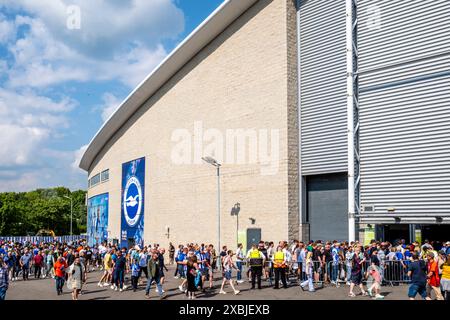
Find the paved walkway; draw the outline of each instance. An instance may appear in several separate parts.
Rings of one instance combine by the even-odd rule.
[[[363,297],[359,295],[354,298],[347,297],[349,287],[345,285],[338,288],[329,286],[317,290],[315,293],[303,292],[297,284],[292,283],[288,289],[283,289],[275,290],[267,284],[269,283],[264,281],[262,290],[251,290],[249,282],[246,281],[238,286],[241,293],[235,296],[229,286],[225,286],[226,295],[218,294],[219,288],[221,281],[215,281],[216,289],[202,293],[197,294],[198,300],[207,299],[226,300],[230,299],[237,300],[276,300],[280,299],[287,300],[369,300],[369,297]],[[64,293],[61,297],[56,295],[55,282],[53,279],[42,279],[36,280],[31,276],[29,281],[25,282],[21,280],[11,283],[10,288],[7,293],[7,300],[71,300],[71,295],[66,285],[64,288]],[[89,272],[87,284],[83,289],[83,293],[79,300],[145,300],[144,293],[145,285],[140,286],[138,291],[134,292],[129,288],[122,293],[111,290],[110,287],[97,287],[98,280],[101,276],[101,272]],[[166,282],[164,286],[167,300],[176,300],[187,299],[184,293],[180,292],[178,288],[182,281],[178,279],[174,279],[173,275],[174,271],[173,267],[169,267],[169,272],[166,272]],[[394,287],[387,286],[382,288],[382,295],[385,295],[385,300],[403,300],[407,299],[407,284]],[[151,300],[157,300],[158,296],[153,285],[151,296]],[[129,273],[126,277],[126,284],[129,285]],[[355,289],[355,293],[359,292],[359,289]]]

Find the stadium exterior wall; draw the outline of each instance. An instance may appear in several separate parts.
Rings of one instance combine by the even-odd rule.
[[[229,214],[236,203],[240,203],[239,231],[245,233],[246,228],[261,228],[263,240],[275,240],[301,238],[299,225],[298,192],[298,137],[296,43],[296,15],[295,0],[276,1],[260,0],[244,13],[203,49],[181,69],[142,106],[111,138],[96,157],[89,169],[89,178],[109,168],[109,180],[90,188],[88,192],[89,197],[109,192],[109,237],[119,239],[121,224],[122,163],[142,157],[146,157],[145,188],[145,212],[144,235],[146,244],[156,242],[160,244],[193,242],[216,243],[216,177],[214,168],[193,157],[194,164],[174,164],[171,155],[176,143],[172,141],[172,134],[179,129],[185,129],[194,134],[194,124],[201,122],[203,130],[216,129],[225,135],[226,129],[279,130],[279,166],[276,174],[262,175],[260,164],[226,164],[222,165],[221,230],[221,243],[233,248],[237,240],[236,217]]]

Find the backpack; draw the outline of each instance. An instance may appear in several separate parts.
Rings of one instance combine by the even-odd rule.
[[[195,278],[195,279],[194,283],[197,288],[200,284],[201,278],[201,273],[197,271]]]

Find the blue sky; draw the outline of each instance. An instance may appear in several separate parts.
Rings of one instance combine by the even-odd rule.
[[[86,146],[102,124],[134,87],[143,80],[164,57],[212,12],[221,4],[222,0],[0,0],[0,150],[0,191],[22,191],[55,186],[66,186],[73,189],[86,188],[86,173],[78,169],[78,162]]]

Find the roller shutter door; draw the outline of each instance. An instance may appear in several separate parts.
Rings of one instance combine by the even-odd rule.
[[[307,207],[310,226],[310,239],[315,240],[336,240],[341,241],[348,240],[347,187],[347,174],[335,174],[315,176],[307,176]]]
[[[388,208],[394,208],[396,214],[450,214],[450,208],[450,1],[444,0],[429,1],[417,0],[406,1],[394,0],[385,1],[362,0],[358,2],[358,39],[360,82],[360,144],[361,166],[361,203],[366,212],[387,213]]]

